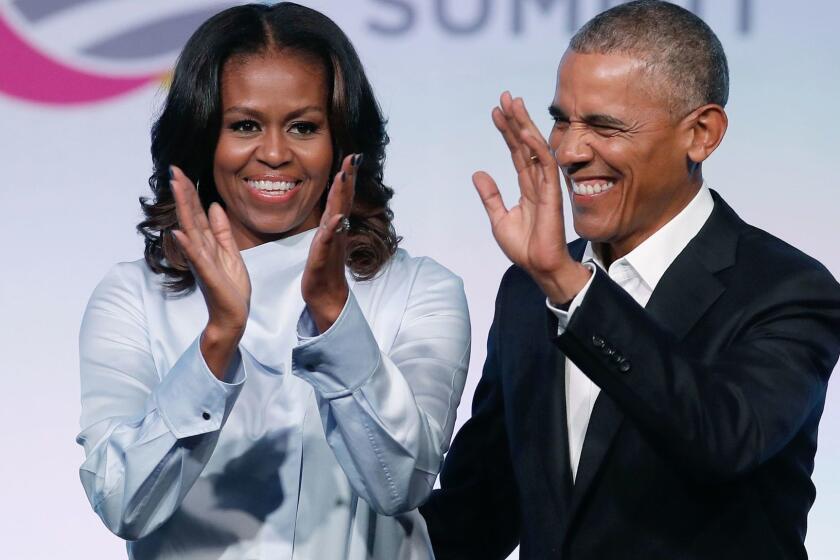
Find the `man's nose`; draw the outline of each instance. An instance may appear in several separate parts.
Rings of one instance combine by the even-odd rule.
[[[588,138],[588,132],[585,127],[571,125],[566,130],[562,131],[557,130],[552,133],[550,140],[551,145],[554,150],[557,163],[563,170],[584,165],[593,159],[593,153]]]
[[[282,130],[269,129],[264,134],[257,152],[257,158],[263,163],[274,168],[279,167],[288,162],[292,157],[292,152],[290,148],[289,142]]]

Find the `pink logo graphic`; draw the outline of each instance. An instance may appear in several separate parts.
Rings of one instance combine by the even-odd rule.
[[[206,0],[125,2],[121,0],[12,0],[0,14],[0,94],[36,103],[64,105],[100,102],[132,91],[163,79],[169,72],[176,56],[191,33],[208,17],[232,3]]]

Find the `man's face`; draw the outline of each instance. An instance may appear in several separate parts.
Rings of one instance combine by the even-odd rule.
[[[698,178],[690,176],[687,157],[692,131],[670,113],[667,91],[657,88],[656,74],[646,71],[640,59],[618,54],[583,54],[567,51],[560,63],[556,91],[551,110],[555,122],[549,141],[566,181],[572,205],[575,231],[590,242],[608,244],[615,259],[629,252],[666,223],[690,201],[699,186]]]

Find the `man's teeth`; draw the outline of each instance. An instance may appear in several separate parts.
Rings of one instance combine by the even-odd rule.
[[[254,181],[249,180],[248,183],[252,188],[263,191],[280,191],[284,192],[290,190],[296,186],[296,182],[278,181],[270,181],[266,180]]]
[[[592,195],[605,192],[614,187],[615,183],[613,181],[593,182],[589,182],[585,184],[580,184],[576,182],[572,181],[573,193],[580,195]]]

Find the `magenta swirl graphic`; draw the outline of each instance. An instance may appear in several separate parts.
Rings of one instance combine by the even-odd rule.
[[[193,0],[179,2],[148,0],[142,2],[119,0],[13,0],[0,10],[0,94],[34,103],[54,105],[74,105],[101,102],[161,81],[169,72],[176,56],[191,33],[211,15],[233,3],[228,2]]]

